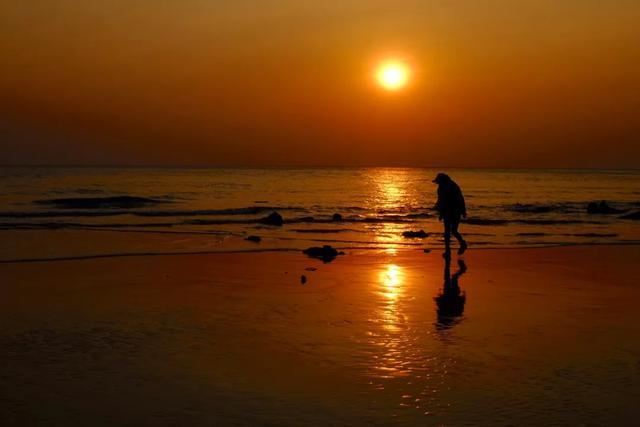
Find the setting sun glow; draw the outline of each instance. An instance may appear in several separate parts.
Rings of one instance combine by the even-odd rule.
[[[393,91],[401,89],[407,84],[409,77],[409,68],[403,63],[396,61],[388,61],[379,66],[376,72],[376,80],[380,86],[387,90]]]

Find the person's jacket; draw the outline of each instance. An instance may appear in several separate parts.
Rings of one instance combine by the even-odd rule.
[[[438,211],[441,218],[455,218],[466,217],[466,209],[464,197],[460,188],[454,181],[447,181],[439,184],[437,192],[438,196],[438,200],[435,207]]]

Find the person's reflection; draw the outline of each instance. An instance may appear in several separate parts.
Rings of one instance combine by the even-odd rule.
[[[450,328],[458,323],[463,313],[466,300],[466,296],[465,292],[461,290],[458,282],[460,277],[468,270],[463,259],[458,260],[458,270],[452,275],[450,271],[451,260],[445,257],[444,278],[444,284],[440,293],[434,298],[437,306],[437,321],[436,328],[440,330]]]

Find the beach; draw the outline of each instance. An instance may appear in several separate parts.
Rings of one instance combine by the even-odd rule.
[[[636,402],[640,391],[640,294],[638,266],[640,247],[633,245],[585,245],[580,247],[471,249],[461,263],[453,256],[448,285],[449,304],[439,311],[435,298],[443,294],[445,263],[438,250],[350,250],[327,265],[297,251],[156,256],[127,256],[61,261],[0,263],[2,325],[0,331],[0,425],[561,425],[631,425],[640,415]],[[462,312],[447,316],[447,306]]]

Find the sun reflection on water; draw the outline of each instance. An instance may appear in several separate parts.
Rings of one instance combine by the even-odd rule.
[[[407,319],[401,309],[399,302],[404,292],[404,273],[403,268],[395,264],[388,264],[385,268],[379,271],[378,276],[379,288],[378,292],[381,297],[380,308],[377,321],[381,324],[382,333],[375,337],[375,344],[383,348],[383,355],[378,359],[376,367],[383,377],[407,375],[402,368],[402,345],[407,338],[403,333],[407,324]]]
[[[445,386],[444,382],[450,360],[441,358],[434,350],[435,344],[428,328],[432,318],[433,306],[425,307],[424,313],[415,311],[416,297],[421,291],[420,284],[415,282],[415,275],[411,273],[391,256],[389,262],[375,270],[373,277],[377,308],[371,319],[372,329],[369,333],[369,341],[374,350],[368,364],[368,373],[370,384],[384,396],[386,402],[395,402],[399,411],[403,408],[417,410],[428,416],[441,408],[440,393]]]
[[[391,300],[397,299],[401,291],[400,286],[402,282],[403,277],[403,273],[400,267],[394,264],[389,264],[387,268],[381,272],[380,277],[380,281],[383,285],[386,291],[383,294]]]
[[[407,205],[415,202],[412,198],[412,190],[415,190],[408,178],[406,171],[393,169],[380,169],[373,177],[373,185],[375,189],[373,200],[369,200],[370,205],[378,207],[378,213],[384,215],[396,215],[405,212]],[[389,221],[382,223],[376,224],[372,227],[375,234],[375,241],[385,246],[384,251],[388,254],[393,255],[397,253],[399,236],[405,230],[402,224]]]

